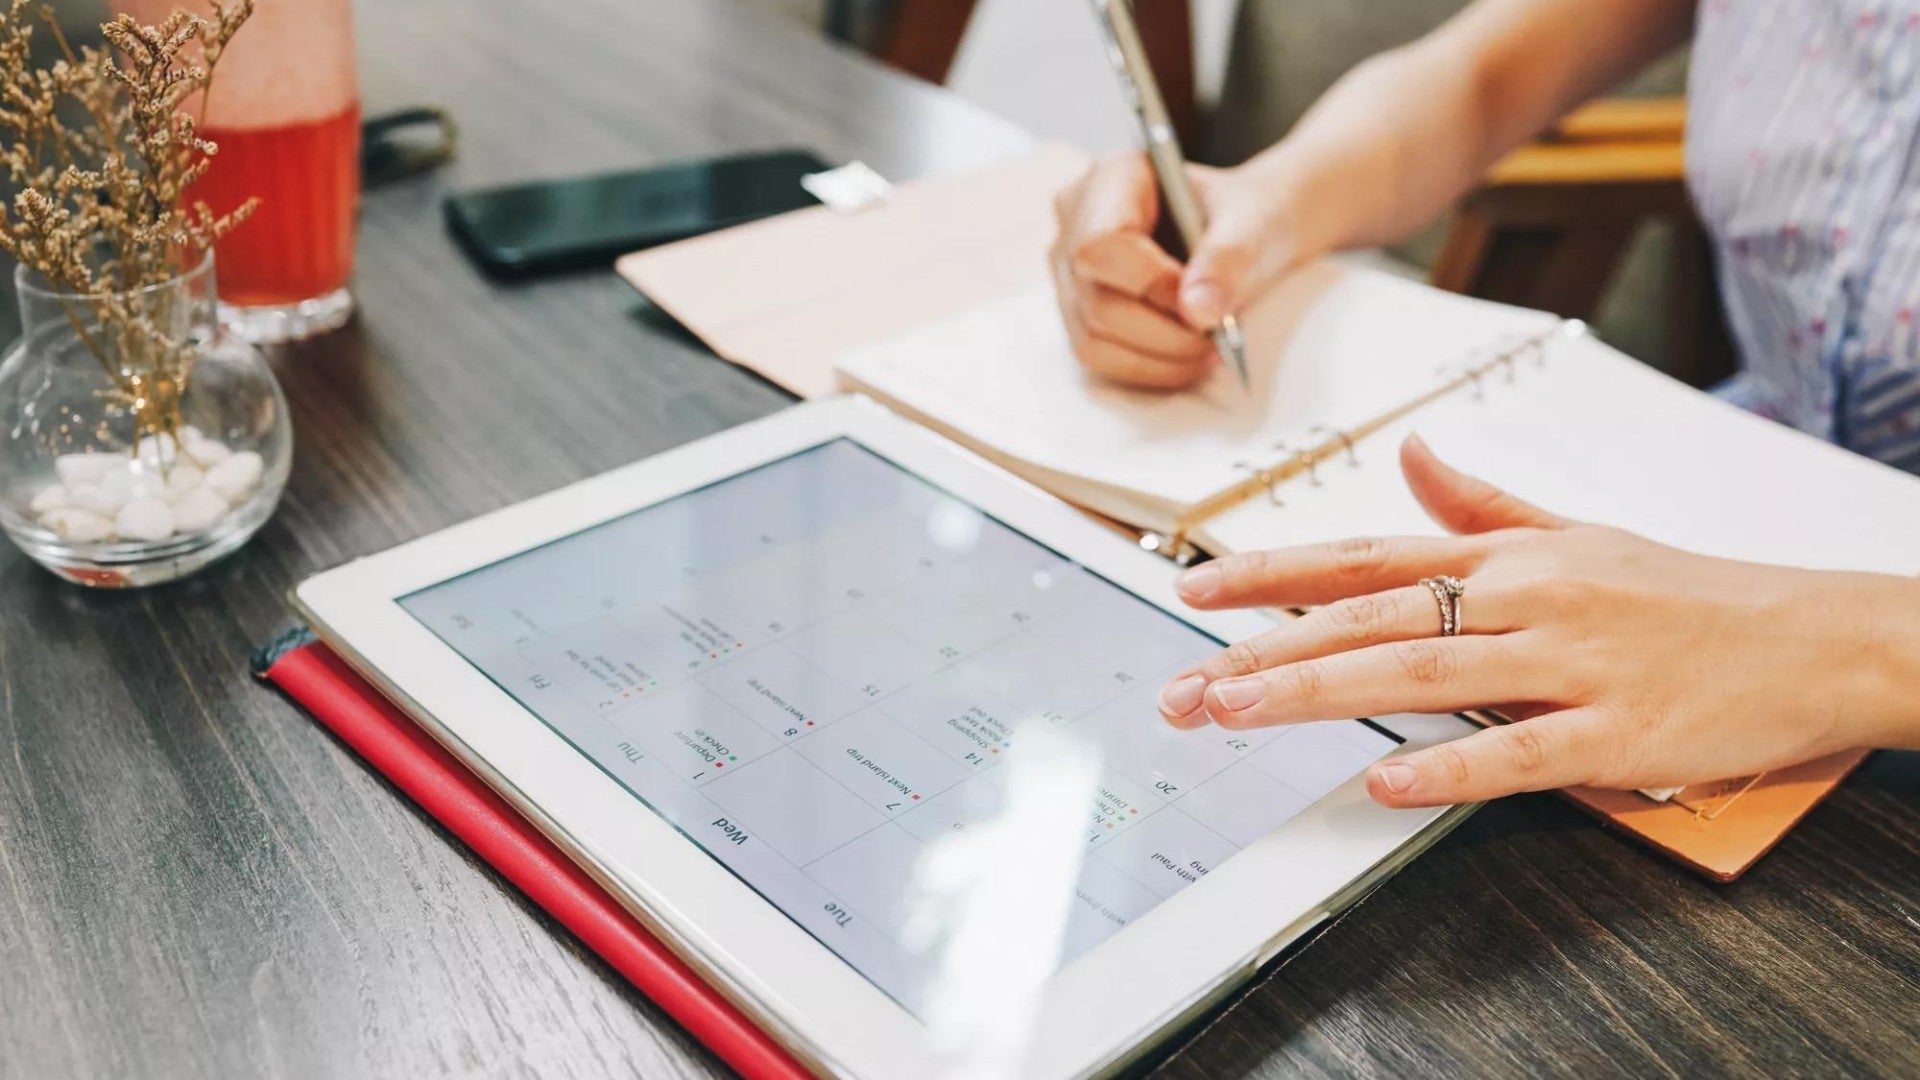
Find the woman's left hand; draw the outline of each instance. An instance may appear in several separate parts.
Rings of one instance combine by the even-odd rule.
[[[1228,557],[1189,570],[1179,582],[1181,597],[1198,608],[1320,605],[1306,615],[1241,643],[1169,683],[1161,696],[1161,712],[1176,726],[1252,727],[1402,712],[1449,712],[1489,706],[1521,721],[1376,764],[1368,773],[1367,790],[1381,804],[1403,807],[1478,801],[1516,792],[1584,784],[1621,789],[1671,786],[1745,775],[1857,746],[1920,745],[1920,586],[1910,579],[1768,566],[1689,554],[1619,530],[1569,522],[1443,465],[1418,439],[1409,439],[1401,453],[1406,479],[1430,515],[1458,536],[1351,541]],[[1421,580],[1437,574],[1464,579],[1459,636],[1441,637],[1439,603]]]

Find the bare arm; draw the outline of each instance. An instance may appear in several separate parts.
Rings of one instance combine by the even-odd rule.
[[[1151,173],[1138,153],[1107,158],[1057,200],[1060,230],[1051,261],[1062,314],[1077,354],[1091,370],[1127,384],[1172,388],[1196,381],[1217,362],[1205,332],[1291,268],[1328,251],[1397,240],[1422,227],[1472,186],[1494,160],[1585,100],[1684,40],[1692,22],[1693,0],[1479,0],[1421,41],[1365,61],[1334,86],[1286,138],[1237,169],[1191,169],[1210,222],[1207,235],[1184,268],[1150,240],[1157,210]]]
[[[1479,0],[1426,38],[1359,64],[1317,103],[1289,136],[1248,163],[1247,169],[1271,182],[1298,188],[1305,219],[1300,222],[1303,246],[1318,251],[1396,241],[1422,227],[1470,188],[1494,161],[1597,93],[1614,85],[1686,39],[1692,26],[1693,0]]]

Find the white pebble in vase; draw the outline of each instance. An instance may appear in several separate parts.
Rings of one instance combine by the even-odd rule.
[[[64,507],[53,510],[39,519],[41,524],[51,530],[63,540],[74,543],[94,543],[109,539],[113,535],[112,523],[108,518],[76,507]]]
[[[125,471],[115,470],[100,477],[98,482],[74,486],[70,488],[71,505],[111,519],[132,495],[132,478]]]
[[[171,463],[177,456],[178,444],[172,435],[163,432],[155,435],[143,436],[136,444],[135,460],[151,468],[163,467]]]
[[[123,461],[120,467],[109,470],[100,476],[96,485],[111,498],[117,499],[122,503],[132,497],[135,475]]]
[[[60,482],[69,488],[94,483],[123,461],[118,455],[93,452],[60,455],[55,462],[55,470]]]
[[[229,507],[225,500],[206,487],[200,487],[181,497],[173,506],[174,524],[177,531],[184,534],[201,532],[211,528],[227,515]]]
[[[241,451],[211,467],[206,473],[205,486],[236,506],[243,501],[260,482],[263,472],[263,461],[258,453],[251,451]]]
[[[110,516],[118,510],[120,503],[113,501],[95,484],[89,483],[72,486],[69,490],[68,506],[93,513]]]
[[[168,491],[167,480],[162,472],[156,469],[151,471],[142,470],[130,473],[127,499],[158,498],[165,499]]]
[[[175,528],[175,516],[171,507],[158,498],[141,498],[128,502],[114,518],[114,528],[121,539],[150,542],[164,540],[173,535]]]
[[[30,512],[37,517],[70,504],[71,498],[69,491],[64,485],[55,484],[44,488],[34,496],[29,505]]]
[[[186,455],[203,469],[211,469],[233,456],[233,451],[223,443],[212,439],[202,437],[185,441],[184,448]]]
[[[202,486],[205,474],[198,466],[187,460],[181,460],[175,462],[165,475],[165,497],[171,502],[176,502]]]

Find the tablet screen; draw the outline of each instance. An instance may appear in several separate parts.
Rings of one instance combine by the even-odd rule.
[[[402,597],[403,608],[615,780],[897,1002],[919,1015],[942,977],[949,981],[970,895],[1002,898],[993,938],[1025,941],[1017,956],[1048,973],[1115,934],[1391,750],[1398,738],[1362,720],[1243,731],[1177,731],[1159,719],[1154,700],[1165,679],[1223,644],[848,439],[822,445]]]

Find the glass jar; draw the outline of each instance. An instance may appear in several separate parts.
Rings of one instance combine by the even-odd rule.
[[[0,361],[0,530],[33,559],[67,580],[98,587],[144,586],[183,577],[242,545],[271,517],[290,470],[292,436],[285,398],[258,349],[224,331],[217,316],[214,257],[209,253],[195,269],[162,284],[106,297],[56,292],[25,267],[15,269],[23,335]]]
[[[217,244],[223,318],[240,337],[262,344],[306,338],[344,325],[354,308],[347,284],[354,260],[359,189],[361,118],[350,0],[277,0],[259,5],[220,57],[204,102],[189,99],[182,106],[198,116],[198,133],[220,147],[205,176],[187,193],[219,215],[257,196],[261,202],[250,220]],[[205,0],[114,0],[113,9],[156,25],[177,7],[208,17],[212,12]]]

